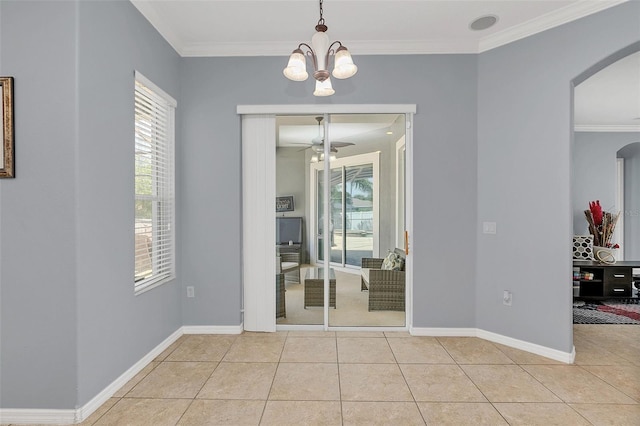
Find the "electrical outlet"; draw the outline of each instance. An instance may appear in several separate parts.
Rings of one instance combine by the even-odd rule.
[[[503,295],[503,304],[507,306],[511,306],[512,304],[512,294],[510,291],[506,290],[504,290]]]
[[[194,286],[188,286],[186,287],[187,291],[187,297],[190,298],[194,298],[195,296]]]

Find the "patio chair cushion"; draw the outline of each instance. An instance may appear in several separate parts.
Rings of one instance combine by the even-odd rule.
[[[404,267],[404,260],[399,254],[390,251],[383,261],[381,268],[383,270],[396,270],[401,271]]]

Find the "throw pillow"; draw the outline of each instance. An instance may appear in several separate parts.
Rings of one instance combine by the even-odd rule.
[[[389,252],[383,261],[381,268],[383,270],[402,270],[404,262],[404,259],[400,256],[393,252]]]
[[[573,260],[594,260],[593,251],[593,235],[575,235],[573,238]]]

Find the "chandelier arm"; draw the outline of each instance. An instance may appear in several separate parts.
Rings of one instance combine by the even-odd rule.
[[[302,50],[301,47],[305,46],[308,50],[309,51],[305,52],[306,56],[308,56],[312,59],[314,66],[314,71],[318,71],[318,66],[316,54],[315,53],[311,46],[305,43],[300,43],[298,47],[298,49]]]
[[[339,44],[338,48],[343,47],[342,43],[339,41],[334,41],[329,47],[327,51],[326,58],[326,70],[329,70],[330,66],[330,58],[332,57],[334,65],[335,65],[335,55],[337,51],[338,50],[333,50],[334,45]]]

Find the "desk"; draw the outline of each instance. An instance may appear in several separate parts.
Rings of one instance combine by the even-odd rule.
[[[320,267],[311,267],[306,270],[304,281],[304,306],[305,310],[309,306],[324,306],[324,268]],[[336,285],[335,274],[333,268],[329,268],[330,289],[329,306],[335,308],[336,308]]]
[[[612,265],[603,264],[596,261],[573,261],[574,272],[580,272],[580,279],[573,279],[574,286],[579,287],[579,292],[577,296],[581,298],[611,298],[622,297],[627,298],[632,296],[633,272],[633,268],[640,268],[640,261],[619,261]],[[593,279],[587,279],[583,277],[585,273],[593,274]]]

